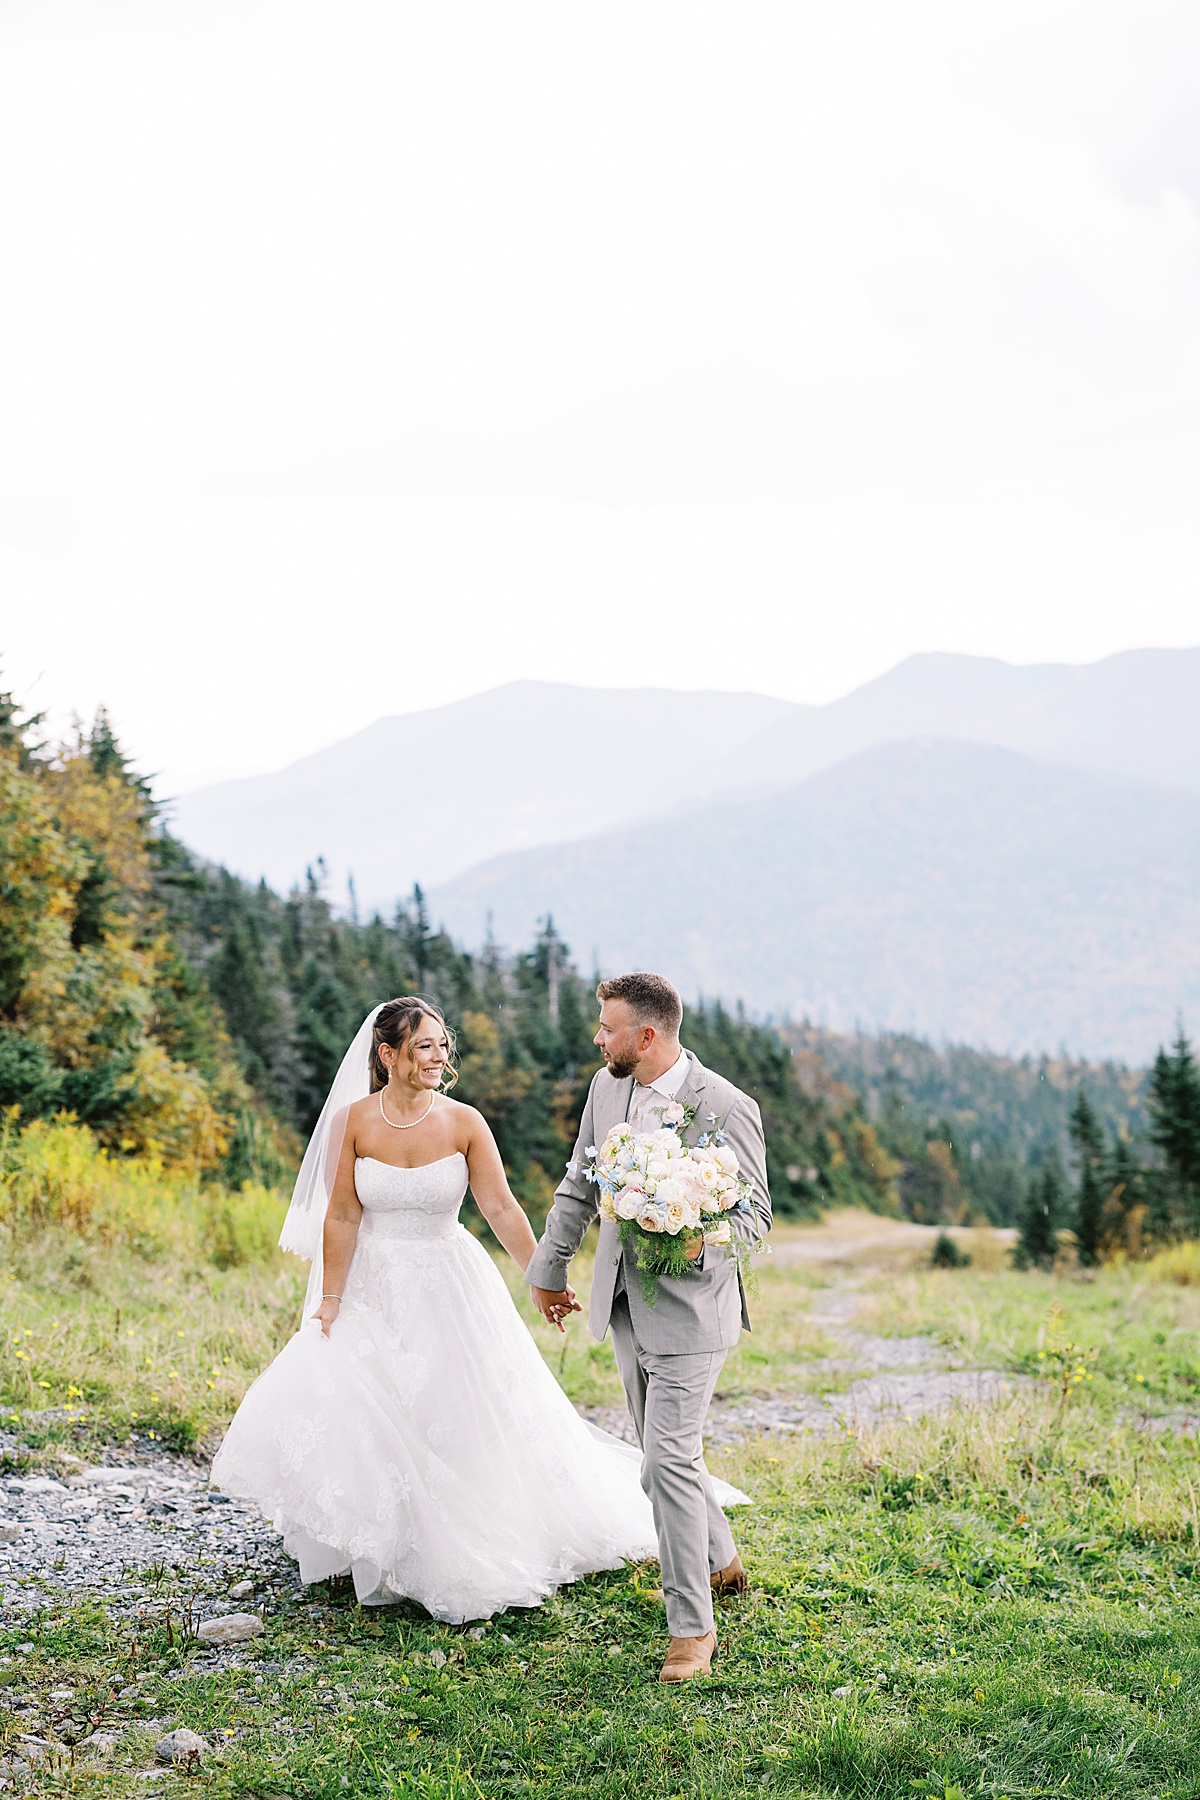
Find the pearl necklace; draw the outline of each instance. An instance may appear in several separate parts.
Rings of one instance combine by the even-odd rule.
[[[436,1091],[430,1094],[430,1101],[425,1113],[415,1120],[408,1123],[402,1123],[398,1124],[388,1118],[385,1110],[383,1090],[380,1089],[379,1094],[380,1112],[384,1120],[391,1128],[401,1130],[413,1129],[427,1118],[433,1109],[437,1096]]]

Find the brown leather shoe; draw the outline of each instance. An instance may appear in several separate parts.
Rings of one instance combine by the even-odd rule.
[[[749,1582],[739,1556],[735,1555],[733,1561],[726,1567],[712,1574],[709,1580],[715,1597],[724,1597],[743,1594],[749,1591]]]
[[[682,1682],[701,1674],[708,1675],[717,1654],[717,1638],[714,1630],[700,1637],[670,1637],[669,1652],[660,1675],[660,1682],[669,1683]]]

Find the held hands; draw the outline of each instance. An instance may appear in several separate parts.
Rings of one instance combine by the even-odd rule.
[[[311,1317],[320,1321],[323,1334],[328,1337],[331,1325],[338,1316],[340,1309],[340,1299],[333,1297],[326,1297]]]
[[[568,1285],[564,1290],[554,1291],[531,1285],[530,1292],[533,1303],[546,1320],[562,1332],[564,1328],[562,1320],[571,1313],[582,1311],[576,1300],[574,1290]]]

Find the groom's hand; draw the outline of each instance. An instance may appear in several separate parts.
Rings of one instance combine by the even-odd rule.
[[[556,1291],[544,1289],[531,1284],[530,1292],[534,1305],[547,1321],[558,1328],[561,1333],[564,1329],[562,1321],[565,1316],[581,1310],[576,1300],[574,1291],[569,1285],[563,1290]]]

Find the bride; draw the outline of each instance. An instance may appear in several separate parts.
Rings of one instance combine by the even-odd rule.
[[[348,1050],[306,1153],[280,1243],[314,1263],[301,1328],[249,1390],[213,1463],[212,1480],[222,1491],[254,1502],[273,1522],[307,1583],[351,1571],[359,1601],[376,1605],[411,1597],[445,1623],[483,1618],[508,1607],[537,1605],[563,1583],[657,1553],[651,1508],[639,1484],[639,1453],[583,1422],[547,1368],[488,1253],[457,1220],[468,1184],[485,1219],[523,1272],[535,1248],[534,1233],[509,1189],[493,1135],[481,1114],[441,1091],[455,1080],[452,1036],[436,1007],[412,997],[391,1000],[370,1014]],[[569,1289],[553,1323],[577,1307]]]

